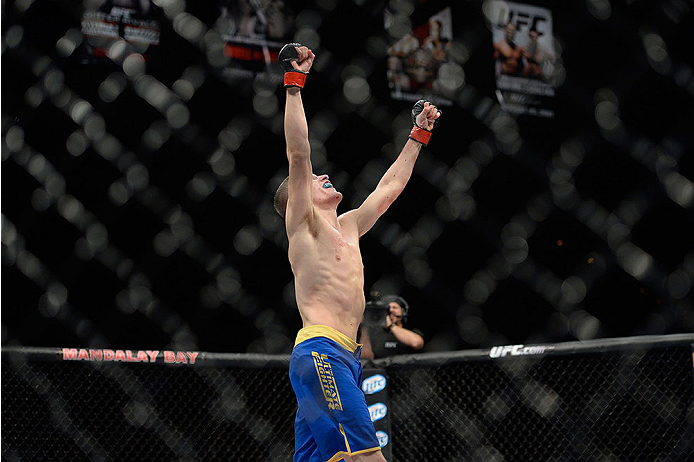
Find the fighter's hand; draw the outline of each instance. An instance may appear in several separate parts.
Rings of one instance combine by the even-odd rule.
[[[312,65],[315,58],[315,54],[308,47],[305,46],[295,47],[298,55],[298,59],[291,61],[292,67],[303,72],[308,73]]]
[[[413,125],[409,138],[422,144],[427,146],[432,134],[431,133],[438,123],[442,113],[436,106],[429,102],[424,100],[419,100],[414,105],[411,113]]]
[[[427,130],[432,131],[442,113],[436,106],[428,102],[424,102],[422,111],[417,115],[416,120],[416,125]]]
[[[306,76],[312,66],[315,55],[309,48],[298,43],[288,43],[280,50],[278,58],[279,63],[285,71],[284,80],[284,84],[285,88],[290,88],[294,87],[303,88],[306,80]]]

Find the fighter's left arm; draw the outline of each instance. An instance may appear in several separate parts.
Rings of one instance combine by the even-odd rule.
[[[404,189],[411,176],[416,161],[423,145],[427,145],[433,129],[441,115],[441,111],[429,102],[419,101],[413,109],[413,117],[415,124],[406,143],[397,158],[385,173],[379,182],[376,188],[364,201],[358,208],[344,214],[342,219],[347,219],[355,221],[360,237],[365,234],[386,211]]]

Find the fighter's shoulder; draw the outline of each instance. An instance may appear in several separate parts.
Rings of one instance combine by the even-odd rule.
[[[348,232],[353,229],[351,228],[357,229],[358,223],[358,213],[359,213],[358,209],[353,209],[340,215],[338,218],[341,228]]]

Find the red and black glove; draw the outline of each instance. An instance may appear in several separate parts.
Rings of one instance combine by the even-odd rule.
[[[284,77],[284,88],[293,87],[303,88],[305,83],[306,77],[308,73],[294,68],[292,65],[292,61],[297,61],[299,56],[296,47],[302,47],[303,45],[296,43],[287,43],[280,51],[278,59],[279,64],[281,65],[285,72]]]
[[[421,127],[417,123],[416,118],[424,110],[424,104],[429,101],[419,100],[414,105],[412,111],[412,117],[413,127],[410,133],[409,138],[422,144],[427,146],[432,134],[432,132],[438,123],[439,118],[433,120],[433,126],[431,130]],[[437,108],[440,117],[442,111]]]

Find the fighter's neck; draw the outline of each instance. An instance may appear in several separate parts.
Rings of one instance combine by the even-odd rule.
[[[316,206],[315,209],[318,214],[330,225],[339,231],[340,230],[340,226],[336,210],[335,208],[322,208]]]

